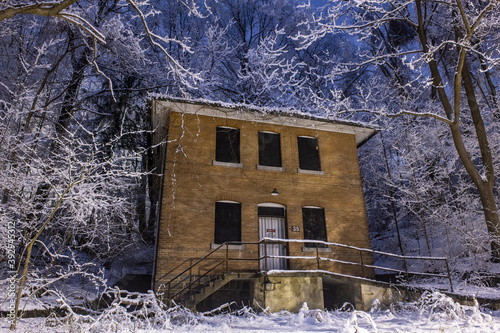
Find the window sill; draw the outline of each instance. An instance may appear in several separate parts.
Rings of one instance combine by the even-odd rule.
[[[244,244],[237,245],[235,244],[229,244],[228,247],[229,250],[244,250],[245,248]],[[211,243],[211,249],[216,249],[222,244]],[[226,247],[227,246],[223,246],[219,249],[225,249]]]
[[[256,169],[259,170],[271,171],[275,171],[284,172],[285,170],[285,168],[283,167],[267,166],[263,165],[256,165]]]
[[[236,168],[243,168],[243,164],[241,163],[226,162],[222,162],[214,160],[212,161],[212,165],[217,166],[231,167]]]
[[[320,170],[311,170],[297,168],[297,173],[308,174],[320,175],[324,175],[325,173],[324,171]]]
[[[316,247],[307,247],[303,246],[302,248],[302,252],[316,252]],[[323,248],[319,247],[321,248],[317,248],[318,252],[331,253],[332,251],[332,249],[328,247],[327,248]]]

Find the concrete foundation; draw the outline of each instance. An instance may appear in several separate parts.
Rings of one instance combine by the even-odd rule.
[[[197,306],[198,311],[206,311],[231,302],[236,302],[237,306],[249,305],[257,311],[267,309],[271,312],[278,312],[284,310],[297,313],[306,302],[309,309],[324,309],[331,310],[343,308],[347,309],[352,308],[363,311],[369,311],[375,303],[379,306],[386,307],[395,302],[405,300],[412,301],[418,299],[420,293],[397,288],[387,283],[371,281],[363,279],[326,275],[319,273],[301,272],[284,272],[279,274],[261,275],[248,279],[241,280],[237,279],[226,286],[208,298]]]
[[[411,302],[417,301],[425,290],[422,290],[359,278],[308,272],[284,272],[270,275],[259,275],[242,279],[236,279],[201,303],[197,307],[198,311],[206,311],[231,302],[235,302],[231,308],[249,305],[257,311],[267,309],[271,312],[278,312],[284,310],[292,312],[298,312],[306,302],[309,309],[333,310],[338,309],[355,309],[361,311],[368,311],[374,306],[382,308],[387,308],[400,301]],[[476,299],[444,292],[456,302],[463,305],[474,305]],[[500,300],[477,299],[480,304],[494,310],[500,309]]]
[[[304,274],[291,275],[275,275],[263,276],[257,279],[254,283],[253,304],[254,308],[260,309],[264,309],[268,308],[271,312],[278,312],[284,310],[292,312],[298,312],[305,301],[310,309],[324,309],[324,297],[323,292],[322,277],[318,275]]]
[[[392,304],[403,300],[412,301],[417,299],[420,294],[404,289],[400,289],[388,283],[372,281],[356,278],[327,276],[323,276],[323,284],[325,299],[325,309],[331,310],[351,307],[361,311],[369,311],[375,304],[383,308],[388,307]]]

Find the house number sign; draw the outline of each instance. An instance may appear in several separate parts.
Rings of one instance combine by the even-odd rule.
[[[300,227],[298,226],[291,226],[291,231],[294,232],[300,232]]]

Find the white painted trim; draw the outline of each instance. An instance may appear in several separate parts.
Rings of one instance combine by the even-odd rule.
[[[281,134],[277,132],[267,131],[263,131],[261,130],[257,132],[261,133],[272,134],[276,134],[280,135]]]
[[[298,138],[302,138],[315,139],[317,140],[318,138],[317,137],[309,136],[304,136],[300,135],[299,137],[298,135]]]
[[[325,172],[322,170],[310,170],[298,168],[297,171],[297,173],[302,174],[308,174],[321,175],[325,175]]]
[[[218,128],[233,129],[240,130],[239,128],[227,126],[215,126]]]
[[[304,206],[302,208],[318,209],[324,209],[323,207],[315,206]]]
[[[222,162],[214,160],[212,162],[213,167],[214,166],[221,166],[228,167],[239,168],[243,168],[243,164],[241,163],[226,162]]]
[[[258,206],[256,207],[267,207],[282,208],[286,209],[286,206],[281,204],[273,203],[261,203],[256,205]]]
[[[228,247],[229,250],[243,250],[245,249],[245,245],[243,244],[238,245],[234,244],[229,244]],[[211,249],[215,249],[219,247],[222,244],[211,243]],[[224,246],[220,248],[225,250],[226,246]]]
[[[219,200],[215,202],[225,203],[228,203],[241,204],[240,202],[228,200]]]
[[[285,170],[285,168],[283,167],[267,166],[263,165],[256,165],[256,169],[259,170],[271,171],[275,171],[284,172]]]

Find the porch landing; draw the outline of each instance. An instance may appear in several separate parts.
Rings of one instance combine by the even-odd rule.
[[[234,301],[238,304],[246,303],[257,311],[267,309],[272,312],[278,312],[284,310],[292,312],[298,312],[306,302],[309,309],[324,309],[331,310],[346,307],[353,307],[357,310],[368,311],[375,305],[386,308],[395,303],[404,301],[408,302],[417,301],[426,290],[422,288],[413,288],[408,286],[372,280],[365,278],[356,277],[324,271],[277,271],[270,271],[266,274],[248,274],[228,273],[235,276],[227,280],[235,284],[234,291],[230,285],[225,288],[226,296],[215,291],[210,297],[210,304],[212,308],[230,301]],[[473,306],[476,301],[485,306],[494,309],[500,309],[500,300],[486,300],[473,298],[448,291],[439,290],[460,304]],[[242,282],[247,284],[248,292],[241,299]]]

